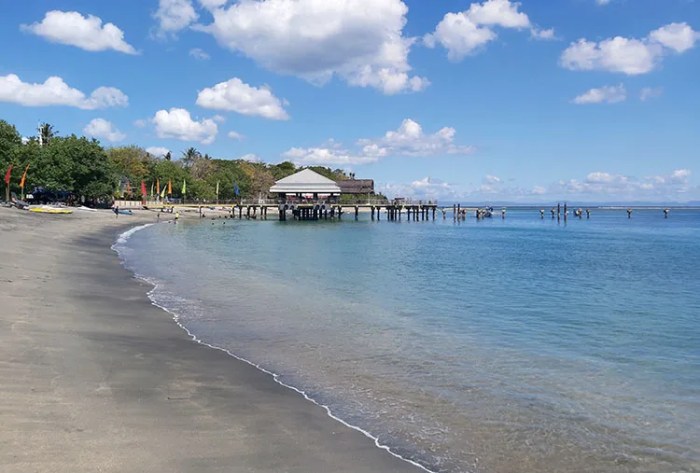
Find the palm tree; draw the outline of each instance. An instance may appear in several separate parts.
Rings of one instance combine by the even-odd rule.
[[[53,125],[46,123],[40,123],[38,130],[38,137],[40,146],[47,145],[51,140],[59,132],[54,129]]]
[[[197,159],[201,157],[201,153],[193,147],[191,147],[184,152],[183,151],[183,156],[182,160],[184,168],[190,168],[194,163]]]

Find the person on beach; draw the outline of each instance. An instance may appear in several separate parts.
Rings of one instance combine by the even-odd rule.
[[[119,208],[120,207],[116,206],[112,208],[114,209],[113,210],[115,214],[115,218],[118,218],[119,212]]]

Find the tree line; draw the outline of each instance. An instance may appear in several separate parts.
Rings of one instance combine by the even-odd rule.
[[[303,169],[290,162],[271,164],[241,160],[216,159],[191,147],[174,160],[170,152],[161,157],[152,155],[141,147],[132,145],[104,148],[98,140],[75,135],[61,136],[50,124],[42,124],[36,137],[24,140],[14,125],[0,119],[0,169],[4,173],[12,165],[11,191],[19,193],[20,176],[27,170],[25,189],[28,193],[34,188],[40,187],[54,191],[69,191],[77,200],[89,203],[109,203],[115,198],[142,199],[142,181],[149,195],[154,183],[158,182],[162,188],[172,182],[172,198],[182,198],[182,183],[186,182],[186,200],[200,201],[229,200],[237,198],[265,197],[274,182]],[[309,168],[335,181],[350,178],[343,170],[315,166]]]

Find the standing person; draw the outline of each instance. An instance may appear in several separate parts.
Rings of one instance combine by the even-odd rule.
[[[113,210],[115,214],[115,218],[118,218],[119,212],[119,207],[117,206],[116,205],[113,209]]]

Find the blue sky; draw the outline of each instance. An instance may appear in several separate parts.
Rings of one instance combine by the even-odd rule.
[[[215,157],[255,159],[273,163],[285,160],[343,168],[376,180],[378,188],[393,196],[463,200],[543,202],[561,199],[585,201],[630,200],[686,202],[700,199],[700,2],[693,0],[561,0],[557,1],[461,0],[123,0],[115,3],[83,0],[27,1],[13,3],[0,18],[0,41],[6,46],[0,56],[0,117],[15,124],[25,137],[34,134],[38,122],[52,123],[60,132],[93,135],[106,146],[136,144],[159,154],[168,149],[176,156],[191,145]]]

